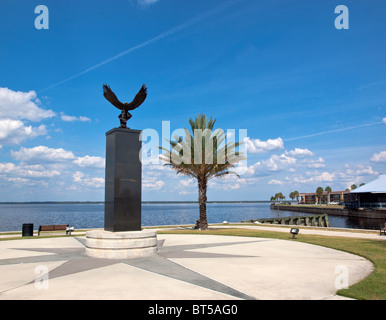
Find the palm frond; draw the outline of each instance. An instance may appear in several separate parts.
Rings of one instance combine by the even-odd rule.
[[[211,117],[208,119],[204,114],[199,114],[193,119],[189,119],[191,132],[185,128],[185,137],[174,136],[172,140],[166,140],[170,145],[171,149],[160,147],[163,152],[160,158],[165,162],[165,165],[169,166],[179,174],[191,176],[197,179],[203,179],[208,180],[212,178],[224,176],[230,174],[237,174],[233,171],[230,171],[238,161],[245,160],[245,156],[236,149],[243,143],[233,141],[227,142],[226,135],[222,129],[213,130],[216,120]]]

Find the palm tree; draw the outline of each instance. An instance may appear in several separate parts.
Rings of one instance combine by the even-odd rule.
[[[327,205],[329,205],[330,201],[330,194],[332,191],[331,187],[327,186],[325,189],[325,190],[327,193]]]
[[[275,198],[278,200],[284,200],[285,198],[285,196],[280,192],[275,194]]]
[[[299,196],[299,192],[296,190],[292,193],[294,193],[295,197],[297,200],[297,205],[299,202],[299,198],[298,200]]]
[[[226,136],[223,130],[218,129],[213,132],[214,125],[216,120],[211,118],[208,120],[204,114],[198,114],[194,120],[190,118],[189,122],[192,133],[185,128],[185,137],[173,137],[174,141],[168,140],[173,150],[169,150],[161,147],[159,148],[165,152],[161,155],[161,160],[165,161],[165,165],[169,166],[179,174],[185,175],[196,179],[198,184],[199,217],[198,226],[202,231],[208,228],[206,208],[207,196],[207,186],[210,179],[218,177],[224,177],[230,174],[238,175],[234,172],[229,170],[238,162],[246,158],[235,150],[242,143],[236,142],[229,142],[225,143]]]
[[[316,190],[316,195],[318,199],[319,204],[320,204],[324,193],[324,191],[322,187],[318,187]]]
[[[296,190],[292,192],[289,194],[289,197],[293,200],[299,196],[299,192]]]

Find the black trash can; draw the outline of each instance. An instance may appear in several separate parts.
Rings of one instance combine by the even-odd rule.
[[[22,227],[22,237],[31,236],[33,236],[33,224],[29,223],[30,224],[23,224]]]

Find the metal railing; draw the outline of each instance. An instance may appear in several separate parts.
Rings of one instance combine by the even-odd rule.
[[[365,203],[350,202],[346,202],[345,205],[346,208],[359,209],[357,208],[372,209],[386,209],[386,203],[384,202]]]

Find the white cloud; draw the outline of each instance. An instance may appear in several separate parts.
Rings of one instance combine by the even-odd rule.
[[[305,179],[301,177],[302,169],[307,168],[323,168],[326,166],[323,157],[316,158],[314,153],[308,149],[296,148],[295,149],[279,154],[274,154],[266,160],[261,160],[248,167],[236,167],[235,170],[242,178],[252,179],[256,180],[265,177],[273,177],[265,183],[272,185],[282,185],[287,182],[277,176],[277,174],[284,173],[292,173],[292,176],[297,178],[292,182],[305,183],[314,181],[325,180],[329,181],[332,178],[325,173],[323,174],[317,173],[313,179],[307,178]]]
[[[285,182],[279,180],[273,179],[269,181],[268,184],[283,185]]]
[[[258,173],[262,167],[262,163],[259,161],[254,164],[250,166],[235,166],[237,167],[232,170],[234,171],[239,175],[248,176],[252,176]]]
[[[55,176],[59,176],[61,174],[59,171],[55,170],[40,170],[24,169],[24,173],[23,171],[19,172],[19,175],[25,176],[33,178],[50,178]],[[21,169],[23,170],[22,166]]]
[[[16,167],[15,164],[11,163],[0,163],[0,173],[8,173],[14,171]]]
[[[24,163],[55,163],[57,164],[62,163],[66,163],[70,166],[72,163],[80,167],[85,168],[96,168],[103,169],[105,166],[105,159],[101,157],[87,155],[82,157],[77,157],[70,151],[65,150],[61,148],[51,148],[44,146],[36,146],[38,147],[28,148],[23,147],[18,151],[11,151],[11,154],[14,159],[20,161]]]
[[[91,121],[91,119],[87,117],[81,116],[78,117],[74,116],[70,116],[66,115],[63,113],[61,113],[61,118],[63,121],[70,122],[78,121],[85,122]]]
[[[22,183],[24,184],[29,182],[29,180],[25,178],[21,178],[17,177],[18,178],[7,178],[7,181],[12,182],[18,183]]]
[[[178,194],[181,195],[188,195],[193,194],[198,192],[196,191],[191,191],[181,190],[183,191],[179,191]]]
[[[93,177],[80,171],[74,171],[75,165],[79,167],[100,169],[104,167],[104,159],[100,157],[85,156],[83,157],[77,157],[70,151],[65,150],[61,148],[51,148],[44,146],[39,146],[31,148],[26,148],[22,147],[19,151],[11,151],[11,154],[14,159],[20,161],[20,165],[9,163],[0,164],[0,174],[6,175],[7,181],[19,182],[24,178],[33,179],[31,182],[42,185],[49,186],[49,178],[60,176],[63,185],[65,185],[65,180],[72,176],[72,180],[77,185],[72,185],[69,190],[75,190],[82,191],[82,188],[100,188],[104,187],[104,178],[98,177]]]
[[[178,192],[179,195],[184,195],[193,194],[197,193],[197,180],[192,178],[188,179],[186,177],[181,180],[179,180],[179,183],[175,186],[174,191],[174,192]]]
[[[323,158],[319,157],[318,159],[306,159],[299,161],[298,162],[299,165],[304,167],[313,168],[324,168],[325,166],[325,162]]]
[[[305,178],[301,177],[300,178],[296,177],[293,178],[293,182],[298,183],[308,183],[327,182],[331,182],[335,180],[336,178],[336,174],[334,173],[322,172],[324,173],[318,173],[314,172],[316,173],[312,173],[312,175],[310,173],[308,174],[312,176],[309,178]]]
[[[37,127],[33,127],[25,124],[25,121],[31,121],[36,122],[53,117],[57,114],[51,110],[46,110],[38,106],[40,102],[37,98],[35,91],[26,92],[14,91],[7,88],[0,87],[0,145],[8,145],[19,144],[28,139],[32,139],[42,135],[47,135],[46,125],[41,125]]]
[[[74,173],[73,176],[73,181],[76,182],[82,182],[82,181],[84,177],[85,176],[83,172],[78,171]]]
[[[385,125],[386,124],[386,117],[382,119],[382,121]]]
[[[19,144],[28,139],[32,139],[38,137],[38,136],[47,134],[46,125],[41,125],[37,127],[25,126],[23,122],[19,120],[4,119],[0,119],[0,145],[10,145]]]
[[[229,174],[220,178],[210,180],[208,183],[208,186],[211,190],[212,188],[214,189],[226,191],[230,191],[239,189],[244,186],[249,185],[253,185],[257,183],[258,178],[254,177],[247,177],[249,178],[240,177],[240,178],[233,174]],[[195,183],[195,187],[194,190],[196,194],[197,192],[197,187]],[[194,178],[192,181],[194,181],[195,182]]]
[[[68,164],[73,163],[80,167],[95,168],[105,168],[105,159],[101,157],[91,156],[77,157],[70,151],[65,150],[61,148],[51,148],[44,146],[36,146],[38,147],[28,148],[23,147],[18,151],[11,151],[11,154],[14,159],[20,161],[24,163],[39,163],[43,162],[48,163],[58,163],[67,162]]]
[[[373,170],[374,169],[370,166],[358,165],[352,166],[354,165],[347,165],[346,163],[345,167],[346,169],[342,171],[336,171],[335,173],[339,182],[344,188],[348,188],[353,184],[359,184],[366,181],[366,177],[379,175],[379,173]]]
[[[13,91],[7,88],[0,88],[0,119],[21,120],[23,119],[31,121],[40,121],[49,118],[53,117],[57,114],[51,110],[46,110],[38,106],[39,102],[35,91],[23,92],[17,91]]]
[[[319,175],[314,177],[314,181],[321,182],[330,182],[334,181],[335,178],[335,174],[333,173],[331,174],[327,172],[324,172]]]
[[[268,170],[273,171],[277,171],[282,170],[288,167],[288,166],[295,165],[296,163],[296,159],[292,157],[289,157],[284,154],[280,155],[281,156],[274,154],[276,155],[272,155],[269,159],[262,162],[263,164]]]
[[[161,164],[143,164],[142,169],[142,177],[143,185],[146,184],[146,190],[157,190],[154,188],[162,189],[163,185],[161,186],[159,182],[157,186],[152,186],[151,184],[158,180],[161,181],[175,181],[179,179],[185,179],[181,175],[177,175],[175,171],[168,167]]]
[[[67,151],[61,148],[54,149],[44,146],[39,146],[31,148],[26,148],[22,147],[19,151],[11,151],[11,154],[14,159],[24,162],[61,162],[75,159],[74,155],[71,151]]]
[[[297,157],[310,156],[314,156],[315,154],[308,149],[295,148],[294,150],[286,151],[285,154],[291,156]]]
[[[259,139],[251,139],[248,137],[244,139],[244,143],[245,143],[247,148],[247,152],[254,153],[262,153],[279,150],[284,148],[284,144],[282,139],[280,137],[275,139],[269,139],[266,141],[262,141]]]
[[[240,189],[240,184],[238,183],[232,182],[234,183],[225,183],[221,180],[217,179],[219,180],[210,180],[207,187],[219,190],[227,191],[231,190],[235,190]]]
[[[156,190],[160,190],[165,184],[163,181],[159,180],[152,182],[147,181],[143,181],[142,185],[143,189],[147,191],[152,190],[152,191]]]
[[[346,175],[353,177],[353,176],[370,175],[378,175],[379,173],[373,170],[374,169],[370,166],[357,165],[357,166],[353,168],[347,165],[345,167],[347,168],[345,172]]]
[[[183,179],[185,180],[180,180],[179,184],[180,184],[181,187],[192,187],[192,186],[196,187],[197,183],[198,182],[194,179]]]
[[[281,171],[289,168],[293,166],[296,166],[297,160],[296,158],[288,156],[284,154],[279,155],[275,154],[270,157],[270,158],[266,160],[258,161],[252,165],[247,167],[240,167],[236,166],[236,167],[233,171],[240,175],[249,177],[254,176],[266,176],[270,175],[274,172]]]
[[[13,181],[20,182],[22,178],[19,177],[28,178],[49,178],[60,175],[59,171],[51,168],[47,168],[43,166],[39,165],[31,165],[33,166],[25,165],[16,165],[12,163],[0,163],[0,174],[4,175],[8,181]],[[28,179],[23,179],[26,181]]]
[[[358,184],[364,182],[366,176],[375,176],[379,174],[378,172],[374,171],[371,166],[357,165],[353,166],[345,165],[343,170],[336,170],[331,173],[326,171],[321,173],[319,171],[307,172],[305,173],[306,177],[299,175],[293,176],[290,180],[295,183],[306,184],[312,184],[316,187],[318,183],[332,183],[339,188],[343,190],[348,186],[350,186],[354,183]]]
[[[73,162],[80,167],[86,167],[101,168],[105,168],[105,159],[101,157],[89,156],[85,156],[83,157],[79,157],[75,160]]]
[[[97,176],[101,174],[101,168],[104,168],[104,159],[100,157],[87,156],[81,157],[76,157],[72,151],[65,150],[61,148],[50,148],[46,146],[38,146],[31,148],[22,147],[19,151],[11,151],[11,156],[20,163],[0,163],[0,181],[6,181],[9,187],[15,187],[24,186],[49,188],[50,191],[60,188],[79,192],[83,192],[86,190],[100,189],[104,187],[105,178]],[[87,169],[84,173],[79,171],[79,167]],[[35,192],[39,192],[37,188]]]
[[[104,178],[96,177],[92,177],[86,176],[83,172],[77,171],[73,174],[73,181],[80,184],[84,186],[96,188],[100,188],[104,187],[105,180]]]
[[[377,162],[386,163],[386,151],[383,151],[379,153],[376,153],[372,156],[371,161],[373,162]]]
[[[137,3],[142,6],[147,6],[155,3],[159,1],[160,0],[137,0]]]

